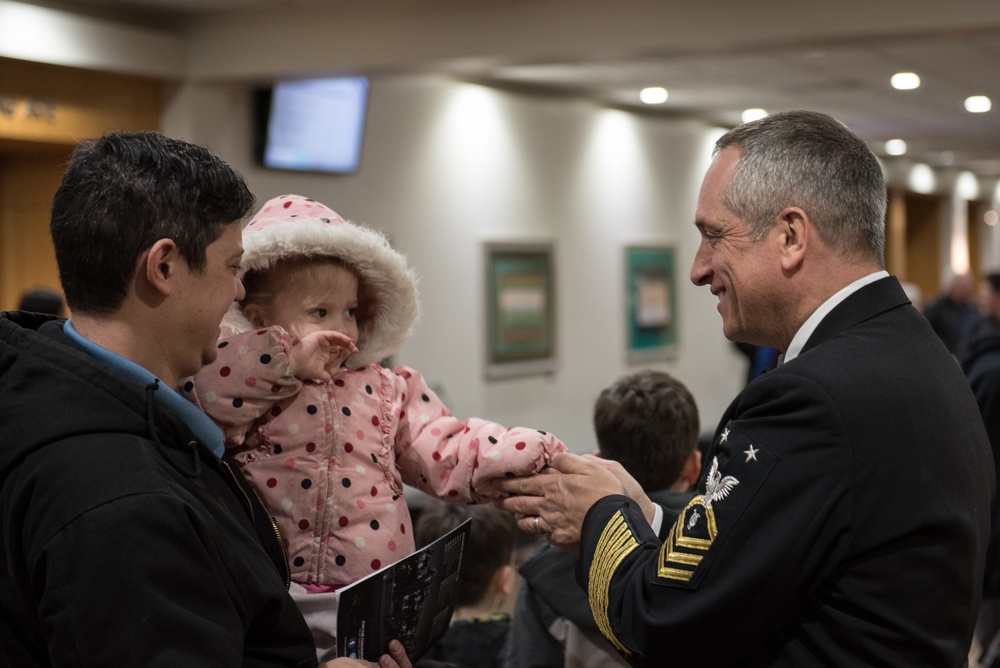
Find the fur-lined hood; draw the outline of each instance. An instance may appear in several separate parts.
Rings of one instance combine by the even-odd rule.
[[[357,343],[359,352],[349,358],[345,364],[355,369],[377,362],[394,353],[409,335],[419,315],[419,305],[416,274],[407,267],[405,257],[391,247],[384,235],[374,230],[346,220],[325,205],[299,195],[288,194],[269,200],[251,219],[243,230],[244,253],[240,271],[241,278],[250,270],[266,270],[277,260],[303,256],[318,257],[322,256],[335,257],[353,267],[377,302],[376,316]],[[240,304],[235,303],[222,321],[223,335],[239,333],[255,329],[243,314]]]

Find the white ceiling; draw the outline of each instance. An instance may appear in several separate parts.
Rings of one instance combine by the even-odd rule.
[[[981,175],[1000,176],[1000,24],[973,29],[929,31],[913,35],[839,37],[784,46],[778,38],[772,48],[712,48],[710,33],[703,48],[674,54],[667,51],[615,57],[574,53],[561,62],[521,62],[515,65],[492,63],[463,68],[463,76],[507,86],[588,98],[604,104],[642,110],[646,113],[702,118],[725,126],[738,125],[740,111],[751,106],[772,111],[807,108],[825,111],[845,122],[881,154],[884,141],[898,137],[908,142],[908,159],[969,170]],[[195,17],[222,12],[242,12],[349,3],[353,0],[36,0],[40,3],[108,14],[118,11],[156,21]],[[670,91],[667,103],[653,107],[639,104],[638,89],[650,85],[662,85]],[[909,70],[921,75],[920,89],[899,92],[888,85],[891,74]],[[969,95],[989,95],[995,108],[987,114],[971,114],[962,105]],[[956,12],[983,0],[949,0]],[[434,0],[420,0],[430,7]]]
[[[907,143],[909,157],[937,166],[953,164],[984,174],[1000,175],[1000,33],[948,38],[933,38],[877,44],[851,44],[658,57],[614,61],[498,68],[490,76],[513,83],[563,87],[617,106],[639,107],[638,90],[646,85],[662,85],[670,91],[667,103],[654,107],[658,111],[703,117],[724,125],[739,124],[741,110],[759,106],[771,112],[802,108],[821,110],[836,116],[881,151],[885,140],[902,137]],[[921,78],[921,88],[900,92],[889,85],[891,75],[900,71],[917,72]],[[995,106],[991,113],[973,114],[964,110],[964,99],[971,95],[990,95]]]

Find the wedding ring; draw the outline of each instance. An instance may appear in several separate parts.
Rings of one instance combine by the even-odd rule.
[[[540,520],[540,516],[535,516],[533,522],[534,532],[540,535],[545,532],[540,528],[539,522]]]

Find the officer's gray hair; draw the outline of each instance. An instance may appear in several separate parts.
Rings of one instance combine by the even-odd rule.
[[[716,142],[715,155],[729,147],[739,149],[740,156],[724,198],[724,205],[748,224],[752,240],[762,239],[783,208],[790,206],[799,207],[806,213],[823,241],[844,257],[859,256],[874,259],[880,267],[884,265],[886,194],[885,178],[878,160],[861,139],[840,122],[825,114],[808,111],[791,111],[768,116],[733,129]]]

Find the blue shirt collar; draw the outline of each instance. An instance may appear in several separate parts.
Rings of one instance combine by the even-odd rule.
[[[224,452],[224,440],[222,430],[203,412],[171,388],[162,383],[153,373],[132,361],[86,338],[77,332],[73,326],[71,320],[67,319],[64,324],[64,332],[75,344],[92,357],[113,371],[142,387],[155,383],[157,391],[156,398],[176,412],[198,437],[205,444],[220,458]]]

